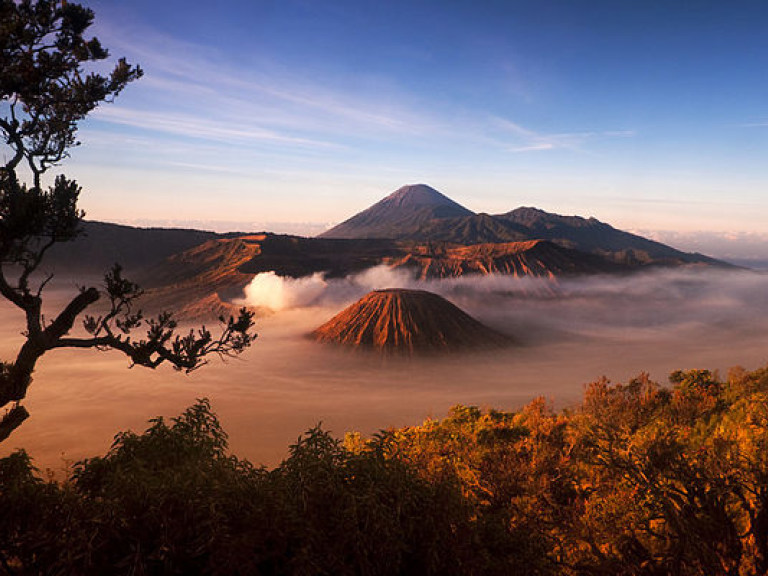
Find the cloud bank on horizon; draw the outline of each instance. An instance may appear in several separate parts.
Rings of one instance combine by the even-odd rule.
[[[159,5],[140,0],[127,5],[95,0],[96,32],[116,57],[123,55],[143,66],[147,75],[87,121],[81,134],[83,142],[67,169],[85,185],[83,203],[93,217],[105,220],[155,218],[232,220],[234,212],[250,220],[337,222],[407,182],[428,182],[477,211],[500,212],[530,204],[553,212],[590,215],[624,228],[736,231],[765,229],[768,209],[763,192],[768,175],[763,156],[768,145],[763,72],[768,42],[759,25],[768,8],[752,2],[739,13],[722,4],[704,3],[695,12],[682,7],[598,2],[588,10],[562,3],[492,3],[485,7],[428,0],[410,5],[339,0],[319,4],[288,0],[278,3],[234,1],[218,8],[171,1]]]

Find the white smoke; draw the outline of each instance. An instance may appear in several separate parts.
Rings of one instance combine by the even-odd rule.
[[[322,274],[316,273],[311,276],[296,279],[278,276],[274,271],[257,274],[248,286],[244,288],[245,297],[244,302],[254,307],[267,308],[274,311],[310,306],[326,291],[327,283]]]
[[[507,275],[465,276],[456,278],[424,280],[417,279],[407,270],[395,270],[383,264],[343,278],[327,278],[322,272],[300,278],[282,277],[271,271],[258,274],[244,290],[245,296],[240,303],[261,308],[267,308],[276,312],[285,310],[318,306],[339,306],[353,302],[373,290],[392,288],[420,289],[435,292],[457,302],[462,302],[491,295],[523,295],[552,296],[557,290],[557,283],[543,278],[525,277],[520,278]]]
[[[257,274],[244,290],[245,296],[241,302],[248,305],[278,311],[316,306],[337,305],[355,300],[372,290],[386,288],[405,288],[414,286],[414,280],[406,273],[391,270],[386,266],[377,266],[360,273],[342,278],[327,279],[323,273],[316,273],[310,276],[295,278],[279,276],[273,271]]]
[[[760,321],[768,307],[768,276],[747,271],[691,269],[655,270],[631,275],[574,277],[553,281],[543,278],[524,277],[518,278],[506,275],[468,276],[438,280],[419,280],[406,271],[379,266],[342,278],[327,278],[321,274],[295,279],[279,276],[273,272],[258,274],[246,289],[244,304],[276,311],[325,308],[324,314],[337,312],[372,290],[390,288],[422,289],[439,294],[485,323],[531,344],[580,337],[621,341],[638,339],[656,341],[677,337],[699,341],[704,326],[709,326],[725,338],[741,338],[745,332],[763,333],[764,328]]]

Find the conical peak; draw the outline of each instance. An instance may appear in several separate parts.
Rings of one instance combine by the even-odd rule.
[[[397,289],[385,289],[371,292],[356,303],[350,306],[313,332],[315,340],[385,351],[410,353],[439,352],[476,348],[492,348],[509,345],[510,339],[486,327],[437,294],[421,290]]]
[[[403,186],[385,198],[383,202],[396,206],[403,207],[430,206],[440,206],[444,205],[459,206],[458,204],[433,188],[425,184],[415,184]]]
[[[410,239],[423,225],[442,219],[462,218],[475,214],[424,183],[403,186],[380,201],[324,233],[320,236],[328,238],[373,238]]]

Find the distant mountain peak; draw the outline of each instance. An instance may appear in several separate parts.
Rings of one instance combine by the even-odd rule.
[[[383,202],[400,207],[439,206],[454,206],[466,210],[457,203],[433,188],[425,184],[414,184],[403,186],[382,200]]]
[[[384,239],[421,242],[448,242],[466,245],[492,243],[506,243],[537,239],[549,240],[563,247],[593,254],[620,264],[638,267],[645,265],[718,264],[713,260],[694,254],[687,254],[666,245],[617,229],[592,217],[563,216],[532,207],[522,207],[499,215],[477,214],[460,205],[426,184],[413,184],[403,186],[380,201],[319,236],[326,238],[347,239]]]
[[[413,184],[402,187],[370,207],[322,234],[319,236],[327,238],[388,238],[392,239],[407,238],[416,233],[423,224],[437,220],[474,216],[474,213],[426,184]]]

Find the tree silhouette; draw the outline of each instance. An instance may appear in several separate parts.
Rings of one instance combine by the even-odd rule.
[[[78,348],[115,349],[124,353],[133,364],[154,368],[165,362],[187,373],[202,365],[209,354],[226,356],[240,353],[254,340],[252,314],[243,308],[238,317],[220,318],[223,330],[216,338],[206,327],[178,335],[176,322],[170,312],[148,319],[135,306],[142,292],[138,286],[124,278],[118,265],[106,274],[103,288],[85,287],[49,322],[42,313],[42,292],[52,277],[38,272],[48,250],[55,244],[72,240],[80,234],[84,212],[76,207],[81,187],[61,174],[44,190],[41,176],[66,158],[71,148],[79,144],[76,138],[77,124],[102,102],[111,102],[127,84],[142,76],[142,70],[120,58],[108,75],[86,70],[109,55],[97,39],[83,36],[95,17],[92,11],[77,4],[44,0],[0,0],[0,132],[3,140],[0,173],[0,295],[24,312],[26,320],[25,340],[14,362],[0,362],[0,406],[7,409],[0,422],[0,443],[30,415],[20,402],[24,399],[37,361],[48,351],[62,347]],[[105,313],[84,316],[83,324],[88,337],[69,337],[76,320],[104,295],[109,304]],[[147,329],[139,339],[130,337],[136,329]]]

